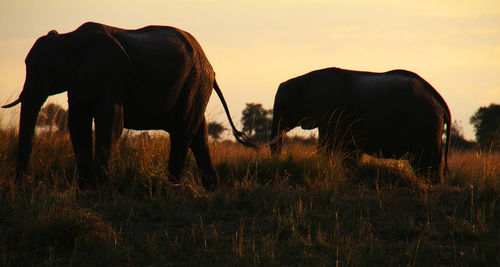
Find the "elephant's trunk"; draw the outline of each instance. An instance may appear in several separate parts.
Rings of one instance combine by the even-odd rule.
[[[16,176],[19,177],[24,174],[27,170],[30,155],[32,151],[34,131],[38,114],[43,104],[45,99],[42,101],[22,101],[21,106],[21,111],[19,129],[19,138],[17,160]]]
[[[276,155],[280,154],[282,143],[283,143],[283,139],[286,133],[285,132],[280,126],[281,126],[281,122],[279,118],[276,113],[273,116],[273,123],[271,133],[271,137],[272,139],[269,144],[271,152],[271,154]]]
[[[269,144],[271,151],[272,154],[274,155],[278,155],[281,151],[281,145],[282,147],[284,133],[276,135],[272,140],[271,140]]]

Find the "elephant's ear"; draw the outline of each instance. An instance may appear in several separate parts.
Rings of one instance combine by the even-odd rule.
[[[95,98],[104,93],[117,90],[122,90],[127,71],[130,64],[130,59],[124,48],[117,39],[108,33],[94,31],[96,32],[87,32],[75,34],[73,42],[73,56],[75,61],[73,82],[68,90],[68,95],[69,103],[83,103]],[[118,92],[113,92],[113,94],[121,94]]]

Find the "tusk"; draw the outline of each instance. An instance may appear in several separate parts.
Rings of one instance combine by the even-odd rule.
[[[18,99],[11,103],[6,105],[2,106],[2,108],[9,108],[13,107],[17,105],[21,102],[21,101],[19,97]]]

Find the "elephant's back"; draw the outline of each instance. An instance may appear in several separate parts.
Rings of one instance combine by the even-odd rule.
[[[352,72],[351,79],[350,95],[357,103],[362,102],[377,104],[380,106],[393,106],[397,105],[406,106],[408,102],[425,101],[434,98],[434,89],[430,90],[428,84],[416,74],[414,75],[410,72],[400,70],[383,73],[359,72]]]
[[[428,125],[424,120],[441,121],[444,113],[448,110],[435,96],[433,88],[426,82],[417,75],[410,72],[398,70],[384,73],[368,73],[356,72],[352,74],[352,86],[350,92],[350,101],[347,101],[347,108],[358,114],[359,117],[366,118],[363,122],[368,129],[379,129],[382,124],[388,124],[383,127],[389,127],[392,125],[406,125],[410,128],[413,125]],[[374,122],[378,125],[369,125]]]
[[[196,114],[197,109],[205,107],[211,93],[214,77],[214,72],[206,57],[197,41],[188,33],[173,27],[165,26],[150,26],[135,30],[118,32],[114,35],[127,52],[131,59],[131,71],[128,77],[124,107],[127,111],[125,119],[127,123],[132,121],[137,123],[127,125],[135,129],[145,129],[149,128],[164,129],[174,121],[184,114]],[[147,99],[149,104],[145,108],[141,99]],[[148,118],[148,116],[155,118],[139,120],[133,118]],[[158,121],[166,122],[157,126]],[[185,109],[195,109],[190,112]]]
[[[130,55],[133,62],[138,64],[145,63],[150,66],[152,62],[159,63],[151,65],[156,69],[161,66],[161,69],[172,67],[176,69],[189,68],[193,68],[210,72],[214,72],[201,46],[193,36],[187,32],[174,27],[166,26],[148,26],[140,29],[117,32],[113,34],[125,48]],[[141,66],[146,68],[149,66]]]

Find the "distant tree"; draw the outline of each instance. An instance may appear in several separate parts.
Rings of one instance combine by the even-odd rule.
[[[451,135],[454,139],[456,137],[460,138],[463,138],[463,127],[458,123],[460,122],[456,121],[457,120],[453,121],[451,128]]]
[[[247,103],[245,108],[242,113],[242,117],[243,131],[244,132],[258,142],[266,142],[270,133],[271,126],[272,120],[272,109],[267,110],[262,107],[262,104],[254,103]]]
[[[452,124],[451,129],[451,134],[450,138],[451,138],[450,146],[454,148],[461,149],[469,149],[474,147],[475,143],[471,141],[466,140],[463,134],[463,128],[458,121],[454,121]]]
[[[500,143],[500,105],[492,103],[487,107],[480,107],[474,115],[470,119],[470,123],[474,125],[475,131],[476,139],[479,144],[488,146],[492,143]]]
[[[64,132],[68,131],[68,111],[63,108],[59,105],[51,103],[41,109],[37,119],[37,126],[48,126],[51,132],[54,126],[60,131]]]
[[[227,130],[220,122],[209,122],[207,128],[208,126],[208,134],[212,139],[216,141],[220,139],[220,136],[223,132]]]

